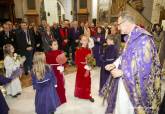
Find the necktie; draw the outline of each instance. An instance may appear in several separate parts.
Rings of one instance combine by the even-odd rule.
[[[9,39],[9,32],[6,32],[6,35]]]
[[[31,43],[28,33],[28,31],[25,31],[26,39],[28,44],[31,45]]]

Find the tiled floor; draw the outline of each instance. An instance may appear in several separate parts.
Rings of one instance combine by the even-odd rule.
[[[24,88],[28,87],[32,85],[31,81],[31,77],[29,75],[25,76],[27,75],[23,75],[20,79],[21,79],[21,83],[23,88]],[[67,75],[72,73],[76,71],[76,67],[74,66],[67,65],[65,66],[65,70],[64,74]]]
[[[67,103],[58,108],[55,114],[104,114],[106,106],[105,104],[103,107],[102,102],[102,97],[101,99],[98,95],[99,79],[99,69],[97,68],[96,70],[92,71],[92,95],[95,99],[95,100],[94,104],[87,100],[82,100],[74,97],[75,76],[76,75],[75,73],[69,74],[65,76],[66,87],[67,99],[68,100]],[[10,109],[10,113],[8,114],[35,114],[34,111],[34,99],[35,93],[31,86],[27,88],[23,89],[22,95],[15,99],[11,98],[12,97],[7,96],[7,101],[9,105]]]
[[[58,108],[55,114],[104,114],[106,107],[106,105],[103,106],[102,103],[102,97],[101,99],[98,95],[99,79],[99,68],[96,68],[96,69],[92,71],[92,95],[95,99],[95,100],[94,104],[87,100],[83,100],[75,98],[73,94],[74,93],[75,79],[75,73],[68,74],[65,76],[67,100],[68,100],[67,103]],[[22,95],[17,98],[14,99],[8,96],[7,97],[7,101],[9,105],[10,109],[10,113],[8,114],[35,114],[34,109],[34,101],[35,91],[31,88],[33,87],[28,87],[23,89]],[[162,86],[162,96],[165,90],[165,81],[163,81]]]

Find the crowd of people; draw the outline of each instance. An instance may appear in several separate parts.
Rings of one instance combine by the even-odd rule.
[[[1,84],[9,83],[6,88],[7,94],[13,97],[20,95],[22,90],[19,78],[22,72],[22,67],[25,75],[31,74],[33,87],[36,91],[35,102],[35,110],[37,114],[51,114],[55,112],[57,107],[67,102],[65,90],[64,68],[66,64],[76,65],[77,69],[74,96],[82,99],[86,99],[92,102],[95,101],[91,94],[91,73],[92,67],[87,62],[88,55],[92,55],[96,61],[96,66],[101,67],[100,73],[99,96],[107,99],[108,105],[106,112],[106,114],[156,114],[159,110],[159,114],[163,114],[164,101],[162,102],[160,110],[158,109],[161,102],[161,67],[163,67],[164,59],[164,46],[165,34],[158,24],[154,26],[151,34],[141,27],[136,25],[133,17],[127,12],[122,12],[117,21],[109,25],[105,24],[104,26],[91,24],[87,22],[78,23],[77,21],[70,22],[66,20],[60,24],[55,23],[51,26],[44,20],[42,20],[41,25],[37,26],[33,23],[29,24],[25,22],[21,22],[19,26],[14,25],[9,21],[4,23],[0,33],[0,59],[4,61],[6,76],[4,80],[8,81]],[[8,114],[8,110],[7,105],[3,99],[3,104],[0,110],[4,110],[2,114]]]

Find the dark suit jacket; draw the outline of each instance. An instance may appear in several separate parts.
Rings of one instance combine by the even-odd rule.
[[[5,31],[2,31],[0,34],[0,60],[4,59],[3,58],[3,46],[7,44],[12,44],[15,48],[15,41],[16,37],[14,32],[10,31],[9,34],[9,36],[6,35]]]
[[[71,42],[75,42],[75,40],[79,40],[80,32],[80,28],[77,28],[75,31],[75,28],[70,28],[70,38]]]
[[[27,51],[27,49],[26,51],[27,47],[32,47],[34,50],[35,44],[34,34],[32,30],[28,30],[27,33],[28,33],[28,37],[30,37],[31,43],[32,44],[28,44],[28,43],[26,39],[26,35],[24,31],[22,30],[18,30],[16,33],[16,50],[19,54],[19,52]]]

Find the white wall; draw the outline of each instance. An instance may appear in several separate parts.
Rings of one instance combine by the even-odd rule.
[[[72,4],[72,0],[64,0],[64,4],[65,12],[65,19],[67,19],[71,21],[73,20],[73,16],[71,15],[72,7],[73,7]]]
[[[91,11],[92,15],[92,19],[95,18],[97,18],[97,14],[98,4],[98,0],[92,0],[92,13]]]
[[[59,4],[61,8],[61,13],[62,15],[65,14],[65,10],[63,5],[62,2],[57,1]]]
[[[23,1],[21,0],[14,0],[15,6],[15,12],[16,18],[23,18],[24,17],[23,10]]]
[[[48,24],[52,25],[53,23],[54,22],[58,22],[59,20],[58,21],[57,7],[57,0],[45,0],[44,4],[46,13],[47,20]],[[50,14],[50,16],[48,16],[48,11]]]

